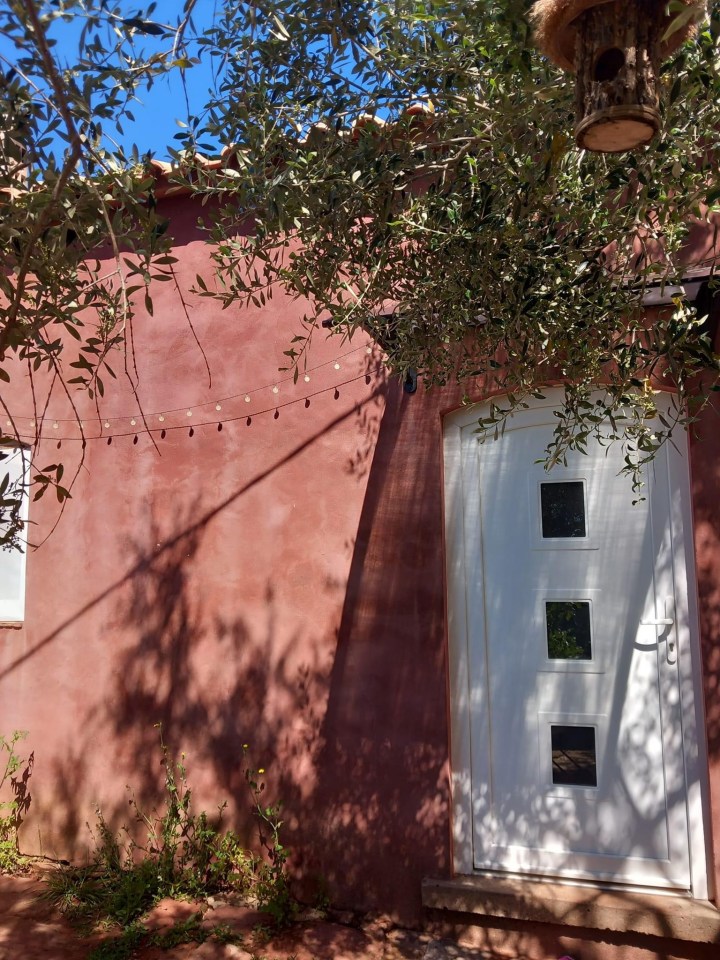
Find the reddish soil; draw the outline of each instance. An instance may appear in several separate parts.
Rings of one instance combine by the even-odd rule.
[[[428,938],[419,933],[394,929],[384,918],[367,919],[361,927],[315,918],[310,914],[287,930],[270,937],[263,931],[268,919],[254,910],[210,898],[209,902],[193,903],[163,900],[142,920],[149,931],[166,932],[194,914],[202,914],[201,925],[210,932],[205,943],[185,943],[166,950],[153,946],[145,946],[133,955],[138,960],[249,960],[253,957],[269,960],[421,960],[428,944]],[[0,960],[84,960],[108,935],[80,936],[56,908],[42,897],[46,888],[41,880],[34,878],[0,876]],[[213,931],[229,930],[241,938],[240,944],[221,943]]]

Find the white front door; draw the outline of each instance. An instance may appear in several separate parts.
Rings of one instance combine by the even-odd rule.
[[[548,391],[549,400],[513,417],[500,440],[479,442],[476,413],[455,427],[459,477],[450,478],[449,492],[461,501],[461,519],[449,517],[449,549],[461,553],[449,562],[450,597],[455,637],[464,636],[466,656],[454,654],[454,696],[466,699],[468,732],[460,735],[469,763],[464,839],[472,844],[472,868],[634,883],[687,890],[692,888],[688,762],[696,769],[683,499],[687,493],[687,477],[664,449],[647,473],[644,501],[634,504],[630,480],[618,474],[624,464],[619,446],[589,446],[589,454],[570,453],[567,464],[546,472],[538,462],[553,432],[555,391]]]

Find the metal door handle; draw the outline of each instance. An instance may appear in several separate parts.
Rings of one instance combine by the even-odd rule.
[[[672,627],[675,622],[675,604],[674,597],[670,596],[665,598],[664,608],[665,618],[645,619],[640,621],[641,625],[646,625]],[[673,632],[668,629],[666,637],[666,659],[669,664],[674,664],[677,659],[677,655],[675,638]]]

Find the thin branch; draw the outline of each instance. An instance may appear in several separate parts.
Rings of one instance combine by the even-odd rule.
[[[191,18],[193,10],[197,0],[189,0],[183,21],[181,22],[176,31],[172,49],[172,56],[173,60],[176,58],[177,52],[183,40],[183,36]]]
[[[191,319],[187,303],[184,297],[175,270],[171,264],[169,267],[178,296],[179,296],[186,319],[194,339],[202,355],[208,376],[208,388],[212,388],[212,375],[206,353],[198,337],[194,326]]]
[[[22,321],[19,316],[28,273],[36,244],[56,216],[56,205],[80,159],[83,148],[67,99],[67,92],[50,51],[34,0],[25,0],[25,8],[31,25],[36,47],[40,56],[46,76],[57,98],[57,108],[65,123],[71,147],[52,193],[52,202],[42,210],[27,240],[17,273],[15,296],[8,312],[6,323],[0,335],[0,359],[4,358],[5,353],[12,340],[13,331]]]

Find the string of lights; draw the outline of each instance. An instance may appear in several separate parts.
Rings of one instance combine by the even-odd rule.
[[[190,428],[210,424],[219,424],[251,418],[303,400],[309,405],[309,398],[334,390],[368,376],[363,374],[311,393],[293,397],[284,402],[275,402],[264,410],[249,406],[268,389],[275,397],[279,396],[282,387],[289,383],[296,385],[298,381],[294,375],[229,395],[187,406],[175,407],[152,413],[139,412],[129,415],[117,415],[110,417],[47,417],[39,419],[20,415],[14,417],[14,425],[20,439],[46,439],[69,440],[110,439],[106,431],[113,430],[111,435],[120,437]],[[341,370],[343,361],[362,350],[369,356],[373,354],[373,347],[369,345],[354,348],[335,358],[306,369],[299,379],[303,384],[311,383],[313,373],[331,365],[335,371]],[[223,413],[223,404],[239,401],[248,405],[246,412],[228,417],[212,416],[208,419],[198,420],[193,419],[197,412],[201,417],[210,413]],[[71,436],[62,435],[57,432],[66,423],[78,428],[78,433]],[[182,424],[171,424],[167,419],[184,412],[186,419]],[[100,425],[100,434],[94,435],[87,431],[95,425]],[[23,429],[20,421],[26,421],[32,432]],[[127,424],[134,429],[126,430],[118,429],[121,424]],[[7,419],[7,427],[13,426],[13,420]],[[204,411],[209,407],[214,407],[214,411]],[[52,433],[42,433],[49,428]]]
[[[40,439],[57,441],[58,445],[66,441],[74,442],[81,441],[104,440],[110,445],[114,438],[133,437],[136,444],[140,435],[152,435],[164,439],[168,432],[186,430],[192,438],[196,428],[214,426],[220,432],[225,424],[244,420],[248,427],[252,425],[253,418],[273,413],[275,419],[279,419],[279,410],[301,402],[308,408],[313,398],[332,392],[335,399],[340,399],[340,388],[364,379],[366,384],[373,382],[370,374],[364,373],[320,389],[257,409],[230,416],[214,417],[191,423],[187,421],[178,424],[168,423],[164,415],[158,416],[156,425],[146,427],[138,425],[137,420],[131,420],[129,425],[135,429],[115,431],[111,434],[103,433],[93,434],[85,431],[86,421],[82,421],[82,432],[72,436],[63,436],[56,433],[48,434],[29,434],[19,431],[18,435],[21,440],[31,440]],[[92,420],[93,425],[102,421]],[[109,420],[102,425],[107,428]],[[175,412],[179,412],[184,408],[178,408]]]

